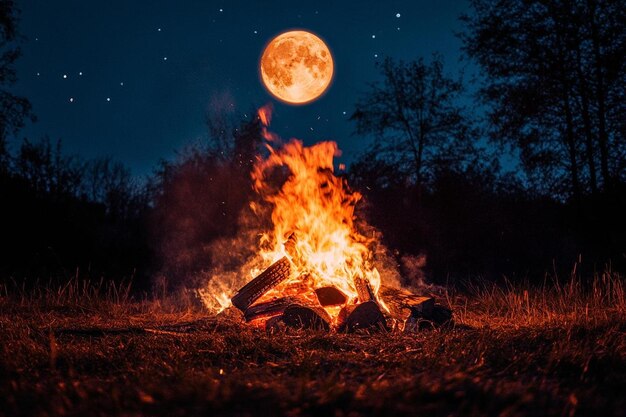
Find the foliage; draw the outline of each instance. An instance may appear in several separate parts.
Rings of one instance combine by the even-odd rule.
[[[624,88],[626,81],[626,64],[623,58],[626,48],[626,10],[620,0],[566,0],[550,1],[502,0],[496,1],[472,0],[472,12],[463,17],[468,29],[462,35],[466,52],[479,63],[484,74],[484,85],[481,92],[482,100],[490,106],[491,136],[495,141],[506,144],[517,150],[535,188],[555,196],[569,195],[578,198],[583,194],[609,188],[613,182],[623,181],[626,175],[624,164],[626,149],[624,122],[626,115]]]
[[[23,279],[33,286],[37,278],[52,277],[67,280],[71,270],[79,269],[81,275],[92,276],[105,272],[118,277],[133,275],[136,268],[141,267],[141,278],[145,278],[148,272],[149,250],[144,222],[149,205],[150,195],[146,187],[130,175],[128,169],[108,158],[86,160],[64,153],[60,141],[53,143],[47,138],[35,144],[25,139],[15,154],[6,156],[5,172],[0,173],[0,194],[7,203],[0,219],[0,228],[3,232],[0,242],[0,251],[6,259],[0,266],[0,279],[11,277]]]
[[[369,90],[356,104],[356,108],[351,118],[356,124],[356,133],[375,136],[374,150],[370,155],[385,161],[376,164],[390,164],[397,167],[396,173],[416,184],[419,189],[432,174],[435,165],[442,162],[458,164],[463,161],[472,147],[475,136],[461,106],[456,101],[463,89],[461,82],[452,80],[444,75],[442,57],[435,55],[429,64],[422,59],[408,63],[387,58],[380,67],[383,78],[381,82],[371,84]]]
[[[21,54],[18,44],[20,37],[17,26],[19,13],[14,0],[3,0],[0,4],[0,171],[4,170],[4,165],[7,154],[6,146],[8,137],[16,133],[24,124],[24,120],[29,118],[34,120],[30,102],[25,98],[17,96],[10,92],[10,87],[17,81],[14,64]]]

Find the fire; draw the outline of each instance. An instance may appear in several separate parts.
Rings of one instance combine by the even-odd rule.
[[[263,295],[257,303],[285,297],[294,297],[317,304],[315,290],[324,287],[333,287],[341,291],[347,298],[345,305],[357,304],[364,287],[383,309],[389,310],[377,295],[381,285],[381,275],[373,264],[373,255],[369,247],[376,242],[374,237],[368,237],[359,232],[355,226],[355,206],[362,197],[359,193],[351,190],[343,177],[335,175],[333,160],[340,152],[335,142],[326,141],[307,147],[301,141],[294,139],[284,145],[277,135],[268,129],[272,114],[271,104],[258,109],[258,117],[263,125],[262,134],[266,141],[267,157],[258,157],[252,171],[253,187],[265,204],[250,203],[252,211],[260,215],[262,211],[271,208],[272,228],[259,234],[258,249],[252,259],[247,259],[239,271],[225,270],[215,271],[205,288],[198,290],[198,294],[209,310],[217,313],[231,306],[231,298],[240,287],[257,276],[283,257],[287,258],[290,265],[290,276]],[[342,306],[334,306],[324,308],[335,324]]]
[[[291,277],[265,295],[263,299],[294,294],[313,294],[314,289],[326,286],[336,287],[348,297],[348,303],[355,303],[357,298],[356,280],[366,280],[372,288],[373,294],[377,294],[381,281],[380,274],[372,264],[372,255],[367,245],[372,241],[357,231],[354,224],[354,208],[362,195],[349,189],[345,179],[334,175],[333,157],[340,155],[336,142],[325,141],[306,148],[300,140],[293,140],[277,149],[267,145],[270,153],[267,158],[257,160],[252,175],[255,190],[267,203],[271,204],[273,229],[261,236],[259,256],[262,260],[260,267],[250,270],[251,276],[255,276],[279,259],[285,256],[292,261]],[[267,106],[259,110],[260,120],[267,126],[271,113]],[[277,185],[275,178],[281,174],[283,182]],[[332,317],[338,312],[329,311]]]

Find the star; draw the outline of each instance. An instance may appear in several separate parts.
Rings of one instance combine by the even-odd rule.
[[[342,112],[344,116],[345,115],[348,113],[345,111]]]
[[[109,98],[108,96],[106,99],[107,102],[110,102],[111,100],[110,96]]]
[[[74,98],[72,97],[70,97],[69,100],[70,103],[73,103],[74,102]]]
[[[220,7],[219,12],[223,12],[223,9],[221,8]]]
[[[40,74],[38,71],[36,74],[39,78]]]
[[[124,82],[120,82],[120,86],[124,86]]]
[[[81,76],[83,75],[82,71],[78,73],[80,77]]]
[[[63,79],[67,79],[67,75],[65,73],[63,76]]]
[[[256,30],[254,30],[254,34],[257,34],[259,32]]]
[[[167,61],[168,58],[167,57],[163,57],[163,60],[166,61]]]
[[[378,58],[378,54],[374,54],[374,57],[377,58]]]
[[[160,32],[163,30],[160,28],[158,28],[157,31]]]
[[[372,35],[372,39],[375,39],[376,37],[376,35]]]
[[[401,16],[400,12],[399,14],[398,12],[395,16],[397,17],[395,18],[400,18]]]

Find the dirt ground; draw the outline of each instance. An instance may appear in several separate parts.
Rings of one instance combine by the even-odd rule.
[[[334,334],[305,331],[280,332],[272,335],[228,317],[212,317],[193,311],[172,311],[158,305],[124,303],[46,303],[0,298],[0,416],[55,416],[116,415],[120,416],[257,415],[313,415],[338,416],[385,415],[401,416],[498,415],[611,416],[626,415],[626,316],[621,308],[610,308],[596,314],[582,308],[545,315],[521,311],[526,296],[520,294],[518,310],[498,308],[498,303],[486,296],[454,306],[457,326],[447,329],[414,333]]]

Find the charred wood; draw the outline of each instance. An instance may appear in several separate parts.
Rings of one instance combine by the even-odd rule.
[[[378,295],[388,308],[392,318],[403,322],[409,319],[412,315],[427,316],[431,313],[435,305],[435,300],[431,297],[425,297],[417,295],[405,290],[386,286],[381,286]]]
[[[374,295],[368,280],[364,278],[355,278],[354,280],[355,288],[357,292],[359,303],[363,303],[374,299]]]
[[[298,302],[298,298],[294,297],[281,297],[273,300],[252,305],[245,310],[244,314],[244,318],[247,323],[256,319],[265,318],[282,314],[286,308],[290,305]]]
[[[282,319],[286,326],[298,329],[309,329],[329,331],[330,329],[330,317],[323,308],[319,307],[306,306],[297,304],[292,304],[286,308],[283,314]]]
[[[239,291],[231,300],[233,305],[243,311],[244,311],[252,304],[271,289],[289,277],[291,269],[290,261],[285,256],[269,267],[263,272],[239,290]]]
[[[342,331],[352,332],[360,329],[377,330],[387,330],[386,320],[385,319],[378,304],[375,301],[371,300],[354,306],[347,306],[339,313],[339,321],[340,323],[339,330]]]
[[[453,318],[452,311],[448,308],[439,304],[435,304],[432,309],[426,313],[413,312],[405,324],[405,332],[409,332],[421,330],[428,330],[446,326],[450,326],[453,325]]]
[[[345,304],[347,300],[347,296],[341,291],[334,287],[323,287],[315,290],[316,295],[319,302],[321,306],[339,306]]]

